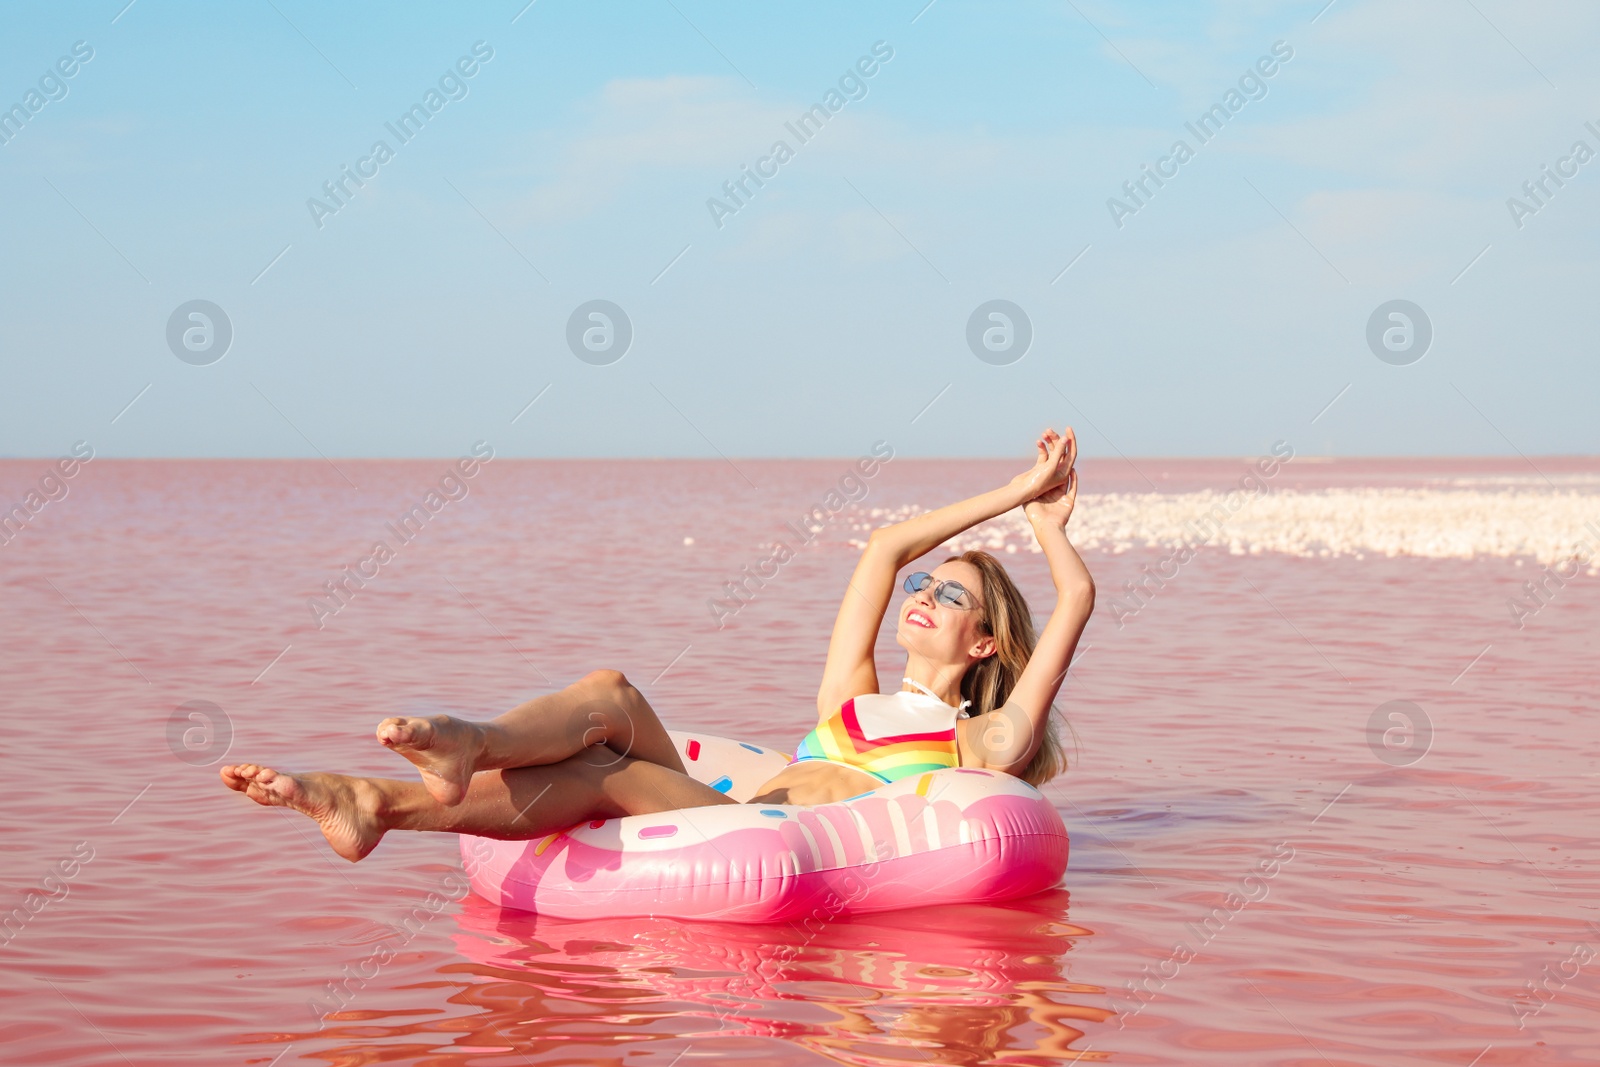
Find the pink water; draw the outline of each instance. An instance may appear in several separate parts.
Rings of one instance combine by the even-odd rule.
[[[335,859],[303,817],[256,807],[217,784],[222,735],[167,730],[181,704],[209,700],[231,723],[230,758],[373,774],[409,771],[370,739],[382,715],[445,708],[485,716],[602,666],[625,670],[670,723],[787,747],[808,727],[830,621],[853,560],[848,522],[832,525],[721,631],[705,602],[836,483],[846,462],[493,462],[320,631],[306,601],[445,473],[447,461],[324,462],[117,462],[96,459],[0,553],[5,720],[2,905],[15,911],[0,943],[0,1062],[24,1064],[509,1064],[834,1063],[1412,1064],[1600,1063],[1600,743],[1595,723],[1600,579],[1576,580],[1519,631],[1504,604],[1529,573],[1510,560],[1322,559],[1204,553],[1124,629],[1098,614],[1060,700],[1081,741],[1074,770],[1048,787],[1074,837],[1062,889],[1011,905],[910,912],[830,925],[822,933],[638,919],[570,923],[505,912],[471,896],[432,912],[404,942],[393,930],[459,867],[453,839],[395,834],[359,866]],[[873,480],[863,506],[936,505],[998,482],[1012,464],[895,460]],[[1529,473],[1520,461],[1295,463],[1282,486],[1405,485],[1460,473]],[[1410,766],[1382,762],[1367,742],[1368,716],[1393,699],[1416,701],[1432,721],[1432,748]],[[1143,461],[1139,468],[1169,491],[1232,484],[1240,463]],[[1089,556],[1104,599],[1155,552]],[[1085,492],[1146,488],[1122,463],[1084,463]],[[1051,602],[1040,556],[1005,557],[1041,615]],[[0,503],[21,499],[45,463],[0,462]],[[355,998],[320,1023],[309,1002],[351,974]],[[1595,461],[1539,460],[1546,473],[1596,470]],[[386,938],[393,960],[369,962]]]

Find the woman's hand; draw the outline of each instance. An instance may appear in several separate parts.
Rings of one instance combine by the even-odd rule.
[[[1042,522],[1059,528],[1065,527],[1075,506],[1078,482],[1074,464],[1077,456],[1075,433],[1069,426],[1064,437],[1058,437],[1052,429],[1047,429],[1038,444],[1041,454],[1035,472],[1048,463],[1051,456],[1055,456],[1056,470],[1060,476],[1059,480],[1048,485],[1024,504],[1024,511],[1030,522],[1037,524]]]
[[[1059,528],[1065,528],[1075,507],[1078,485],[1078,477],[1075,469],[1068,471],[1067,480],[1024,504],[1024,513],[1035,527],[1042,525]]]
[[[1037,455],[1034,466],[1028,471],[1012,479],[1012,485],[1021,493],[1023,502],[1030,501],[1048,491],[1064,484],[1075,463],[1077,452],[1075,433],[1069,425],[1064,436],[1047,427],[1036,443]]]

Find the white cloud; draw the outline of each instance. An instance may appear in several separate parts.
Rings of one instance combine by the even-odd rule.
[[[990,181],[998,172],[1041,172],[1037,140],[1008,140],[973,131],[915,132],[876,111],[872,96],[850,102],[804,144],[786,127],[816,101],[798,99],[782,102],[750,100],[743,84],[732,78],[674,77],[613,80],[581,108],[585,119],[551,147],[549,131],[526,154],[543,165],[524,165],[515,169],[540,181],[518,199],[510,215],[519,225],[570,222],[591,215],[625,194],[631,184],[655,171],[679,171],[705,183],[699,199],[722,195],[722,182],[739,178],[740,168],[767,154],[777,140],[784,140],[796,154],[754,199],[765,203],[778,188],[793,195],[813,183],[881,168],[936,183]]]
[[[534,160],[552,160],[543,170],[549,176],[519,199],[513,214],[518,222],[537,224],[582,218],[609,204],[643,170],[654,168],[702,169],[725,160],[734,174],[740,159],[770,142],[770,135],[788,116],[776,108],[743,98],[743,86],[733,78],[670,76],[646,79],[618,79],[607,83],[593,101],[583,106],[583,123],[552,150],[545,142],[527,150]],[[539,138],[549,138],[552,131],[540,131]]]
[[[520,226],[583,221],[617,202],[660,193],[663,182],[712,235],[702,205],[782,137],[797,153],[717,235],[721,257],[733,263],[827,256],[843,262],[873,263],[909,255],[903,241],[843,183],[848,177],[937,261],[983,227],[1013,229],[1018,216],[1053,239],[1101,213],[1103,200],[1183,129],[1182,122],[1233,86],[1244,63],[1282,37],[1297,49],[1259,99],[1250,103],[1191,167],[1249,175],[1309,239],[1357,282],[1449,275],[1504,228],[1504,198],[1581,133],[1581,99],[1552,90],[1517,54],[1518,46],[1553,73],[1577,68],[1568,34],[1600,30],[1600,11],[1574,8],[1539,15],[1477,0],[1515,48],[1469,6],[1448,0],[1401,6],[1340,0],[1313,25],[1314,6],[1255,0],[1223,5],[1196,29],[1128,24],[1142,16],[1084,4],[1084,12],[1159,84],[1177,86],[1184,109],[1148,129],[1086,124],[1081,112],[1067,111],[1058,125],[1001,134],[919,113],[902,98],[891,109],[875,83],[805,145],[784,127],[814,101],[753,96],[737,77],[674,77],[614,79],[526,151],[535,181],[507,214]],[[1257,229],[1256,206],[1195,203],[1201,210],[1235,212],[1248,233]]]

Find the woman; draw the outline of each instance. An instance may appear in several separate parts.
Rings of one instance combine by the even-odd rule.
[[[1037,785],[1065,769],[1050,709],[1094,602],[1093,580],[1064,533],[1077,493],[1075,434],[1069,427],[1064,435],[1045,430],[1034,467],[1000,488],[871,533],[836,617],[818,698],[819,725],[803,740],[792,763],[760,788],[752,803],[814,805],[850,798],[900,777],[938,767],[968,766],[1005,771]],[[380,741],[419,767],[421,783],[323,773],[289,774],[252,764],[223,766],[223,782],[263,805],[291,807],[315,819],[336,853],[354,862],[368,855],[389,829],[453,832],[503,839],[537,838],[588,820],[737,802],[688,776],[667,731],[640,693],[617,671],[596,671],[558,692],[534,698],[486,724],[446,716],[386,718],[376,730]],[[968,552],[907,579],[895,637],[908,654],[902,691],[880,695],[873,646],[900,569],[950,538],[1021,504],[1050,567],[1059,599],[1037,641],[1025,602],[999,562],[985,552]]]

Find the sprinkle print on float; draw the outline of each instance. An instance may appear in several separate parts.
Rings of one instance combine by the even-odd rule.
[[[586,821],[538,840],[506,841],[460,835],[473,889],[492,904],[568,919],[641,915],[746,923],[799,922],[935,905],[966,906],[1030,896],[1059,884],[1067,866],[1069,836],[1052,802],[1013,774],[972,768],[948,767],[910,775],[843,801],[813,806],[741,803]],[[668,731],[689,775],[740,802],[790,762],[782,752],[725,738]]]

